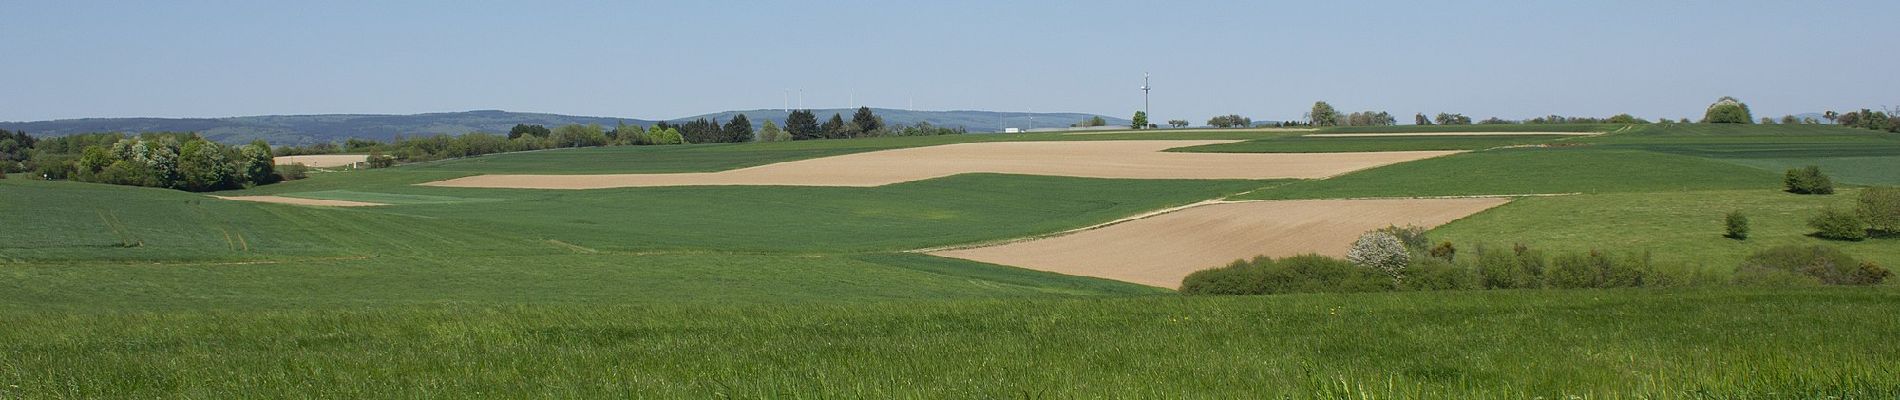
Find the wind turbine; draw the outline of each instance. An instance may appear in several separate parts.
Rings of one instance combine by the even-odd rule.
[[[1153,120],[1153,116],[1149,110],[1149,92],[1151,89],[1149,82],[1150,74],[1144,71],[1144,84],[1140,88],[1144,93],[1144,105],[1143,114],[1148,116],[1149,120]]]

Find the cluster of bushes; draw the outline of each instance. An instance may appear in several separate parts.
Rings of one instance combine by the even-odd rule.
[[[128,137],[116,134],[85,135],[50,146],[48,150],[70,150],[73,144],[86,143],[77,158],[62,158],[58,167],[51,164],[42,165],[45,177],[52,179],[71,179],[81,181],[125,185],[167,188],[197,192],[235,189],[302,177],[301,170],[278,171],[270,145],[260,140],[243,146],[226,146],[203,138],[195,134],[164,133]]]
[[[1784,175],[1784,187],[1787,192],[1799,194],[1834,194],[1834,188],[1831,179],[1820,170],[1818,166],[1806,166],[1808,167],[1787,170]]]
[[[1829,207],[1824,209],[1809,221],[1809,226],[1816,230],[1813,236],[1835,240],[1858,241],[1873,237],[1889,237],[1900,235],[1900,188],[1890,187],[1871,187],[1861,191],[1854,210],[1846,210]]]
[[[1217,116],[1210,119],[1207,123],[1208,126],[1219,128],[1251,127],[1253,124],[1251,118],[1242,116],[1235,114],[1228,114],[1230,115]],[[1170,121],[1170,126],[1180,127],[1184,126],[1187,121],[1179,121],[1183,125],[1177,126],[1173,123],[1176,121]]]
[[[1431,246],[1419,228],[1389,228],[1367,233],[1356,242],[1345,260],[1311,254],[1278,259],[1264,257],[1236,261],[1228,266],[1195,272],[1183,280],[1180,292],[1192,295],[1249,295],[1317,292],[1355,292],[1498,289],[1664,287],[1726,283],[1763,284],[1809,283],[1839,285],[1867,285],[1881,282],[1892,274],[1871,262],[1860,262],[1830,247],[1777,247],[1751,256],[1733,276],[1723,277],[1684,267],[1661,268],[1646,252],[1618,253],[1598,250],[1549,254],[1520,244],[1509,248],[1478,245],[1464,252],[1447,241]]]

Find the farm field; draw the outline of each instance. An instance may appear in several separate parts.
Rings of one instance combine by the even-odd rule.
[[[1504,198],[1472,198],[1468,199],[1303,200],[1242,202],[1209,204],[1067,235],[983,247],[937,251],[928,254],[1076,275],[1100,277],[1174,289],[1189,273],[1256,256],[1283,257],[1314,253],[1344,258],[1350,243],[1364,232],[1392,225],[1437,226],[1508,202]]]
[[[1153,140],[1129,141],[970,143],[878,151],[784,162],[749,168],[706,173],[571,175],[480,175],[423,184],[428,186],[539,189],[592,189],[628,187],[730,185],[777,186],[836,186],[869,187],[973,173],[987,173],[1133,179],[1253,179],[1320,178],[1387,164],[1446,155],[1450,152],[1399,152],[1294,154],[1203,154],[1162,151],[1172,148],[1225,143],[1220,141]]]
[[[1723,277],[1751,252],[1782,244],[1828,244],[1880,265],[1900,265],[1895,238],[1835,243],[1808,236],[1805,221],[1823,207],[1851,205],[1860,187],[1894,178],[1849,167],[1880,163],[1891,137],[1844,129],[1672,126],[1464,127],[1474,131],[1605,132],[1597,136],[1548,135],[1303,137],[1301,132],[1255,130],[954,136],[718,145],[604,147],[523,152],[342,172],[214,195],[378,203],[371,207],[319,207],[234,201],[178,191],[68,182],[0,179],[0,298],[0,396],[23,397],[548,397],[1238,397],[1283,392],[1289,397],[1720,398],[1776,393],[1797,397],[1882,398],[1900,394],[1892,359],[1900,355],[1900,287],[1755,288],[1704,280],[1688,287],[1602,290],[1512,290],[1200,297],[1171,292],[1184,274],[1253,255],[1339,254],[1359,232],[1391,224],[1435,226],[1427,235],[1463,246],[1521,244],[1552,251],[1647,251],[1663,267]],[[1348,168],[1326,179],[1262,179],[1278,171],[1242,171],[1239,179],[1122,179],[962,172],[868,187],[753,185],[634,187],[570,190],[430,186],[425,183],[484,175],[709,174],[773,165],[928,150],[940,145],[1037,149],[1135,147],[1168,156],[1323,157],[1370,151],[1458,151],[1449,155]],[[1786,163],[1822,164],[1844,184],[1839,195],[1805,197],[1779,191]],[[1746,241],[1721,238],[1721,215],[1734,209],[1753,217],[1755,236]],[[1051,238],[1045,236],[1216,199],[1240,202],[1185,208]],[[1552,196],[1461,199],[1383,199],[1527,194]],[[1390,131],[1453,132],[1452,128],[1387,127]],[[1378,132],[1344,127],[1314,132]]]

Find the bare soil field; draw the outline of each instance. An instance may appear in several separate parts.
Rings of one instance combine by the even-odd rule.
[[[295,156],[283,156],[274,158],[275,164],[279,165],[302,164],[309,167],[324,168],[346,166],[361,162],[367,161],[367,155],[297,155]]]
[[[1308,132],[1317,130],[1312,128],[1285,128],[1269,127],[1267,128],[1169,128],[1139,130],[1129,129],[1076,131],[1062,132],[1066,135],[1126,134],[1131,133],[1150,133],[1159,135],[1179,133],[1233,132]]]
[[[265,195],[263,196],[212,196],[226,200],[244,201],[287,204],[313,206],[350,207],[373,206],[381,206],[387,204],[341,200],[333,200],[311,199]]]
[[[1130,179],[1242,179],[1323,178],[1372,167],[1457,153],[1453,151],[1421,151],[1350,153],[1208,153],[1162,152],[1171,148],[1235,142],[1227,140],[1129,140],[1101,141],[967,143],[871,152],[779,163],[726,171],[702,173],[581,175],[481,175],[421,184],[426,186],[547,189],[587,189],[633,187],[715,185],[763,185],[871,187],[969,173],[996,173]]]
[[[1301,135],[1305,137],[1395,137],[1418,136],[1590,136],[1604,134],[1600,132],[1398,132],[1396,133],[1334,133]]]
[[[1092,276],[1160,287],[1177,288],[1184,277],[1196,271],[1220,266],[1239,259],[1261,256],[1281,257],[1312,253],[1343,258],[1353,241],[1367,231],[1391,225],[1433,227],[1509,202],[1507,198],[1435,199],[1307,200],[1231,202],[1199,206],[1071,234],[986,247],[936,251],[929,254],[1073,275]]]

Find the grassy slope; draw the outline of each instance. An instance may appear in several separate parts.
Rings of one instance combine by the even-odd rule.
[[[1900,357],[1900,293],[1875,289],[1816,289],[1795,291],[1504,291],[1210,298],[1149,297],[1097,300],[895,303],[786,306],[444,306],[242,313],[214,310],[141,313],[1,312],[0,397],[336,397],[340,398],[527,397],[1107,398],[1250,398],[1265,392],[1292,398],[1728,398],[1732,397],[1887,398],[1900,394],[1900,370],[1890,361]]]
[[[1887,266],[1900,265],[1900,240],[1877,239],[1860,242],[1827,241],[1806,236],[1813,231],[1805,223],[1823,207],[1853,207],[1853,190],[1830,196],[1798,195],[1759,189],[1749,190],[1598,194],[1523,199],[1434,229],[1432,237],[1465,245],[1484,243],[1505,247],[1519,242],[1541,249],[1583,251],[1591,248],[1650,251],[1657,261],[1727,272],[1753,251],[1784,244],[1826,244],[1840,247],[1851,254]],[[1722,238],[1724,214],[1737,209],[1751,218],[1751,238],[1744,241]]]

